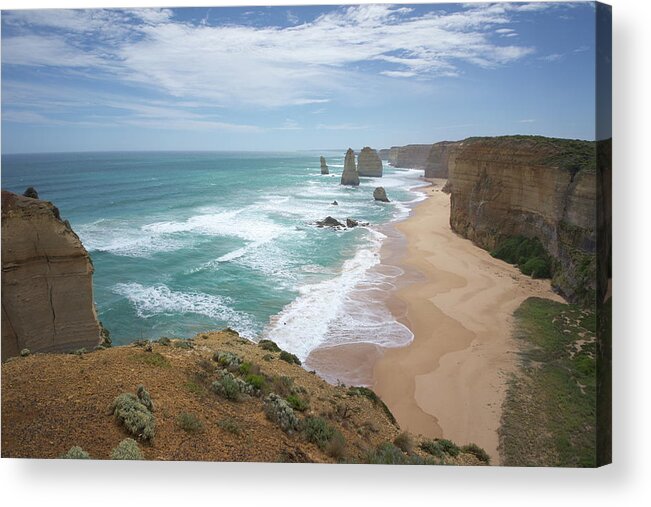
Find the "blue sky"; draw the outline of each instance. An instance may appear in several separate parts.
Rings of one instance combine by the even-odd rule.
[[[298,150],[372,146],[378,148],[411,143],[427,143],[478,135],[533,134],[594,140],[595,9],[592,3],[503,3],[495,4],[366,5],[117,10],[31,10],[2,12],[2,153],[27,152],[129,150]]]

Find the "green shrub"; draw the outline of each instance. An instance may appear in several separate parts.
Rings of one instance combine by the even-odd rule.
[[[271,380],[271,387],[272,391],[276,393],[285,398],[292,394],[294,389],[294,382],[293,378],[286,376],[273,376]]]
[[[501,243],[490,253],[494,257],[503,260],[511,264],[517,265],[522,272],[535,278],[551,278],[552,274],[552,267],[551,258],[538,238],[529,238],[522,236],[514,236],[506,239]]]
[[[534,257],[534,258],[527,260],[520,268],[523,273],[532,277],[533,278],[551,278],[551,262],[547,259],[538,257]]]
[[[116,418],[132,435],[145,440],[152,440],[155,434],[155,419],[148,408],[134,395],[130,393],[121,393],[114,401],[112,407],[112,411]]]
[[[430,459],[424,459],[416,455],[407,455],[392,443],[386,442],[369,451],[363,456],[363,463],[374,464],[410,465],[424,465],[439,464],[441,463]]]
[[[264,400],[264,411],[267,418],[278,425],[282,430],[289,434],[299,429],[300,427],[300,422],[296,416],[292,408],[288,405],[286,401],[274,393],[270,393]]]
[[[248,374],[245,380],[245,381],[250,385],[254,387],[255,389],[260,390],[264,387],[265,383],[265,379],[264,376],[260,375],[252,374]]]
[[[30,355],[31,353],[30,349],[26,348],[25,348],[20,351],[20,356],[22,357],[26,357]]]
[[[126,438],[119,443],[112,451],[110,457],[114,460],[143,460],[144,457],[136,441],[130,438]]]
[[[183,412],[177,417],[177,423],[180,428],[189,433],[195,433],[201,431],[203,428],[203,424],[194,414]]]
[[[90,459],[90,455],[79,446],[73,446],[64,454],[59,457],[62,459]]]
[[[339,431],[335,430],[334,433],[328,442],[325,448],[326,454],[331,457],[339,460],[344,457],[345,452],[346,442],[344,437]]]
[[[279,346],[274,342],[271,340],[265,339],[258,341],[258,346],[264,350],[266,350],[272,352],[280,352],[281,350]]]
[[[460,448],[455,444],[452,441],[445,439],[438,440],[438,444],[442,451],[447,454],[453,457],[458,456],[460,452]]]
[[[461,447],[461,451],[467,453],[472,454],[478,459],[486,464],[490,464],[490,457],[486,451],[482,448],[473,443],[469,444]]]
[[[227,399],[234,401],[238,401],[240,398],[241,392],[239,383],[236,380],[230,373],[225,373],[220,379],[213,382],[211,386],[214,392]]]
[[[309,403],[305,400],[298,396],[293,394],[291,394],[285,398],[289,405],[295,410],[302,412],[306,411],[309,407]]]
[[[229,417],[225,417],[227,418],[222,419],[217,423],[219,427],[233,434],[238,435],[241,433],[241,429],[237,421]]]
[[[285,361],[291,364],[296,364],[300,366],[301,365],[301,361],[300,360],[297,356],[286,351],[282,350],[280,353],[280,359]]]
[[[396,437],[394,441],[394,445],[395,445],[404,452],[409,454],[413,452],[414,444],[413,440],[411,436],[408,432],[402,432]]]
[[[213,360],[225,368],[230,370],[237,371],[242,363],[241,358],[234,354],[230,352],[218,352],[213,355]]]
[[[437,441],[431,440],[426,440],[421,443],[420,446],[421,449],[431,455],[438,458],[443,458],[444,456],[443,450],[442,450]]]
[[[331,426],[321,417],[307,417],[304,422],[303,429],[305,436],[308,441],[316,444],[321,450],[325,449],[328,443],[335,433],[335,429]]]
[[[252,364],[249,362],[244,362],[239,366],[238,370],[240,374],[245,376],[250,374],[251,372]]]
[[[165,346],[169,346],[171,345],[171,341],[169,338],[165,337],[162,337],[158,339],[158,343],[161,345]]]

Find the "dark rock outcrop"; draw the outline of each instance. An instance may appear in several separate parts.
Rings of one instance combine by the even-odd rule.
[[[349,228],[353,228],[358,226],[359,224],[360,223],[356,220],[349,218],[347,218],[346,221],[346,226]]]
[[[382,177],[383,166],[380,158],[375,150],[369,147],[364,147],[361,151],[358,157],[358,165],[357,169],[359,176],[368,177]]]
[[[360,182],[355,162],[355,155],[353,150],[349,148],[346,153],[345,157],[344,168],[341,178],[341,185],[347,185],[358,186]]]
[[[27,188],[23,194],[24,197],[26,197],[34,199],[39,199],[39,196],[37,191],[33,186],[32,188],[31,186]]]
[[[431,147],[426,163],[424,176],[427,178],[448,178],[448,168],[449,158],[456,148],[461,143],[455,142],[444,141],[436,143]]]
[[[329,170],[325,159],[322,155],[320,158],[320,170],[322,175],[326,175],[329,174]]]
[[[319,227],[338,227],[343,228],[346,226],[345,225],[334,218],[328,215],[325,219],[317,221],[316,224]]]
[[[382,187],[376,187],[374,190],[373,194],[374,200],[384,202],[390,202],[387,196],[385,189]]]
[[[93,269],[91,261],[79,238],[58,215],[58,210],[49,202],[2,191],[2,359],[19,355],[21,350],[28,349],[32,352],[63,352],[84,348],[91,350],[101,342],[100,324],[97,319],[93,299],[92,273]]]
[[[486,249],[493,250],[507,238],[521,236],[538,238],[553,260],[552,283],[559,292],[571,301],[588,304],[594,302],[596,287],[596,235],[597,193],[596,149],[595,142],[547,138],[536,136],[507,136],[494,138],[473,138],[462,141],[449,160],[449,185],[451,193],[450,225],[453,230]]]
[[[414,144],[400,147],[391,147],[389,154],[389,162],[392,166],[400,168],[409,168],[424,169],[426,165],[429,154],[433,144]]]
[[[333,205],[337,206],[338,204],[338,203],[336,200],[332,202],[331,205]]]

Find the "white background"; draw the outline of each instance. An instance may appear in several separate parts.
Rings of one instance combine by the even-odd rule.
[[[613,70],[614,88],[613,113],[614,179],[613,183],[614,305],[614,443],[614,464],[597,470],[357,466],[198,463],[160,463],[9,460],[0,460],[0,497],[5,505],[84,505],[120,507],[135,504],[220,506],[312,504],[316,505],[405,505],[414,502],[424,505],[522,506],[651,505],[650,389],[647,372],[651,369],[651,326],[648,290],[651,261],[651,207],[651,164],[647,161],[651,153],[649,52],[651,48],[650,2],[646,0],[612,0],[614,25]],[[79,7],[241,5],[280,5],[335,2],[260,0],[203,1],[105,0],[30,2],[0,0],[1,9],[36,7]]]

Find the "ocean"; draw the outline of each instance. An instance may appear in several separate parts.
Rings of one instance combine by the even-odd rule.
[[[94,295],[100,320],[110,332],[114,345],[162,337],[190,337],[200,332],[230,327],[249,339],[270,338],[303,360],[317,347],[364,341],[385,346],[400,346],[409,343],[414,335],[395,320],[383,302],[401,269],[380,264],[380,248],[390,223],[407,218],[412,204],[423,198],[421,171],[394,168],[385,164],[383,178],[362,178],[358,189],[339,185],[345,150],[334,152],[261,153],[257,152],[159,152],[2,155],[2,188],[22,194],[27,186],[35,186],[42,199],[52,201],[82,240],[94,263]],[[314,222],[330,215],[343,222],[349,217],[370,225],[340,231],[316,227]],[[374,202],[372,194],[376,185],[385,187],[391,203]],[[331,175],[320,175],[319,156],[325,155]]]

